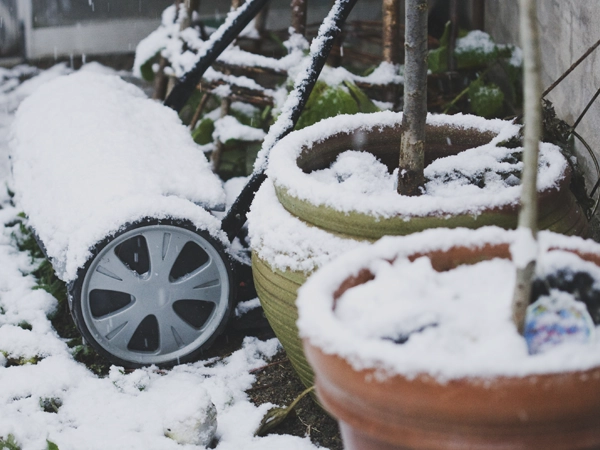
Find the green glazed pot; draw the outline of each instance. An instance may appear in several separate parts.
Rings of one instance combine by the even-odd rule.
[[[477,215],[472,214],[415,216],[400,215],[389,217],[376,217],[362,213],[338,211],[324,205],[317,205],[291,195],[286,188],[275,183],[276,194],[280,202],[288,212],[310,224],[345,237],[374,240],[386,235],[405,235],[431,228],[443,227],[448,228],[478,228],[482,226],[493,225],[508,229],[516,229],[518,216],[518,205],[514,204],[486,210]],[[307,173],[327,167],[343,152],[350,148],[369,151],[390,168],[397,166],[400,130],[396,127],[384,127],[361,132],[361,146],[357,149],[356,138],[351,134],[342,133],[333,135],[304,149],[296,162],[300,169]],[[559,233],[586,237],[588,233],[588,220],[569,189],[571,175],[568,166],[557,188],[539,192],[539,227]],[[448,126],[429,126],[426,131],[425,166],[438,158],[454,155],[464,150],[486,144],[496,136],[490,132],[482,132],[474,128],[456,128]]]

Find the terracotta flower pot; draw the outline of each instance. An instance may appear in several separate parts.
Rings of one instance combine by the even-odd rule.
[[[297,241],[299,247],[311,245],[313,228],[317,228],[327,233],[332,239],[345,238],[347,243],[343,250],[353,248],[357,241],[371,241],[386,235],[403,235],[435,227],[466,227],[473,228],[493,224],[506,228],[515,228],[517,221],[518,197],[515,193],[513,201],[498,201],[494,207],[453,213],[448,211],[412,216],[407,213],[385,214],[386,204],[377,213],[367,214],[353,210],[347,205],[340,210],[323,203],[316,203],[306,199],[302,192],[304,188],[326,195],[329,188],[309,179],[307,174],[329,166],[341,152],[353,148],[371,152],[392,170],[397,164],[401,115],[386,112],[369,115],[344,116],[330,119],[292,134],[281,141],[271,153],[269,171],[277,198],[268,205],[255,206],[262,211],[250,217],[250,231],[259,237],[252,240],[254,277],[258,294],[270,324],[286,350],[294,367],[305,385],[312,386],[312,371],[304,356],[296,325],[297,313],[295,303],[297,291],[312,271],[339,254],[343,246],[337,246],[335,250],[319,250],[318,245],[313,245],[312,252],[322,254],[313,264],[304,264],[300,257],[291,262],[277,263],[294,250],[283,250],[272,242],[272,224],[267,223],[263,230],[255,231],[260,214],[272,215],[271,211],[279,205],[283,206],[281,214],[286,222],[296,222],[304,226],[289,233],[290,238],[299,234],[304,238]],[[456,116],[453,123],[440,123],[431,115],[427,132],[426,165],[441,157],[460,153],[467,149],[506,139],[514,134],[518,128],[501,121],[488,121],[483,118]],[[587,235],[588,225],[586,218],[568,187],[570,182],[570,170],[566,165],[556,174],[558,181],[555,186],[542,190],[539,194],[541,227],[568,234]],[[260,190],[273,190],[273,185],[269,184]],[[324,127],[328,131],[323,138],[321,131]],[[356,197],[348,193],[347,197],[350,201]]]
[[[354,336],[336,317],[335,309],[342,294],[373,279],[369,266],[375,261],[391,261],[398,257],[412,260],[427,255],[436,271],[446,271],[463,264],[471,264],[493,258],[510,258],[509,244],[514,240],[514,232],[497,230],[493,227],[468,233],[467,230],[445,230],[437,235],[427,232],[403,238],[384,238],[370,249],[352,252],[317,272],[302,289],[298,301],[300,313],[299,327],[304,339],[305,353],[316,374],[317,395],[322,405],[339,420],[346,450],[384,449],[585,449],[600,448],[600,357],[589,360],[578,369],[567,361],[564,370],[555,368],[547,373],[536,370],[511,375],[510,371],[520,372],[519,367],[510,369],[508,374],[465,375],[440,378],[439,373],[428,373],[426,357],[421,369],[403,369],[376,351],[365,358],[365,350],[371,345]],[[546,252],[558,249],[574,252],[584,260],[600,265],[600,246],[593,242],[546,233],[542,235],[542,246]],[[319,314],[319,325],[324,331],[318,331],[312,319]],[[589,352],[597,352],[598,344],[594,343]],[[482,236],[492,238],[482,244]],[[469,237],[478,234],[475,240]]]

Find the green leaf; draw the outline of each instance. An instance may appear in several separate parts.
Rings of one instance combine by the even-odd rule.
[[[447,47],[448,46],[450,42],[450,37],[452,21],[448,21],[445,25],[443,34],[442,35],[439,40],[440,47],[446,46]]]
[[[0,450],[21,450],[21,448],[17,443],[14,437],[15,436],[11,434],[10,433],[6,439],[0,437]]]
[[[236,108],[233,104],[230,109],[229,114],[237,119],[241,124],[257,128],[260,128],[263,121],[262,115],[263,111],[258,108],[248,108],[248,111],[243,110]],[[253,114],[248,114],[251,110]]]
[[[209,118],[204,118],[199,122],[198,126],[194,129],[192,133],[192,137],[195,142],[200,145],[205,145],[213,141],[212,135],[215,129],[214,122]]]
[[[336,116],[340,114],[355,114],[359,112],[358,104],[345,86],[330,86],[323,82],[318,80],[309,98],[305,108],[296,126],[297,130],[304,128],[318,122],[323,119]]]
[[[160,56],[160,50],[154,56],[150,58],[146,61],[140,66],[140,71],[143,79],[150,82],[154,81],[155,74],[152,66],[157,62]]]
[[[430,51],[428,55],[428,66],[429,70],[433,73],[442,73],[447,70],[448,52],[448,48],[445,46]]]
[[[218,174],[224,181],[234,177],[242,176],[246,176],[246,141],[230,140],[224,146],[217,171]]]
[[[439,47],[430,51],[428,55],[428,68],[434,73],[441,73],[447,71],[448,52],[448,48],[451,29],[451,23],[452,22],[448,21],[445,26],[444,31],[439,41]]]
[[[350,93],[356,102],[358,106],[359,112],[364,113],[370,113],[377,112],[381,111],[365,93],[357,86],[353,83],[349,81],[344,81],[344,85],[349,89]]]
[[[48,440],[46,440],[47,444],[47,450],[59,450],[58,446],[54,443]]]
[[[468,94],[472,109],[475,114],[488,118],[496,116],[502,108],[504,100],[504,94],[500,88],[494,83],[484,83],[480,78],[471,83]]]

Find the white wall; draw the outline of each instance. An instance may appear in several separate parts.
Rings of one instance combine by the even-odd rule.
[[[595,43],[600,39],[600,0],[538,0],[537,3],[543,60],[543,72],[542,77],[544,88],[550,85],[560,76]],[[554,105],[558,116],[572,125],[600,86],[600,48],[598,48],[553,91],[547,97]],[[498,42],[518,44],[518,0],[486,0],[486,29]],[[600,99],[598,99],[588,112],[577,130],[592,147],[596,156],[600,159]],[[578,145],[577,150],[586,173],[589,189],[598,177],[591,160],[583,146]]]

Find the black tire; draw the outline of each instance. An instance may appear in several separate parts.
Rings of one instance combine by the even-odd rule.
[[[79,271],[76,279],[70,286],[69,291],[71,311],[76,325],[84,338],[95,350],[113,364],[133,368],[155,364],[165,367],[197,360],[223,331],[233,311],[235,288],[233,264],[222,244],[205,231],[197,229],[188,221],[145,219],[128,226],[97,244],[93,250],[93,255]]]

